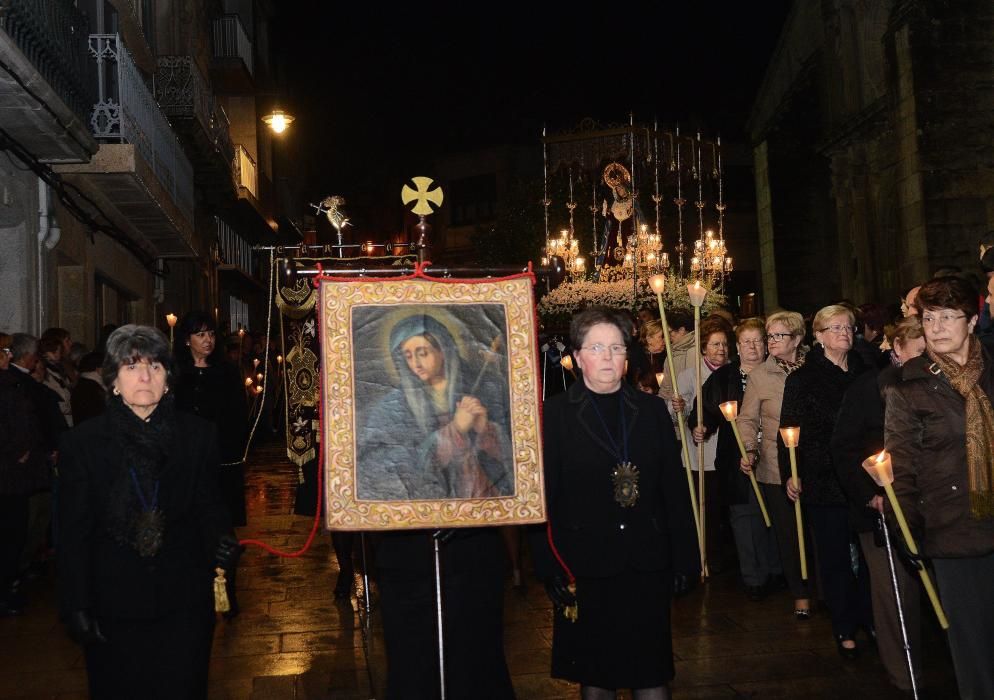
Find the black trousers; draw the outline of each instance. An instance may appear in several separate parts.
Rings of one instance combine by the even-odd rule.
[[[806,599],[811,597],[813,590],[810,577],[814,576],[814,558],[810,543],[810,537],[806,537],[806,551],[809,579],[805,581],[801,576],[798,536],[793,502],[786,496],[785,486],[778,484],[760,483],[761,492],[767,505],[772,527],[775,533],[779,552],[782,571],[792,595],[796,599]]]
[[[20,567],[20,561],[26,541],[28,528],[29,514],[29,498],[25,495],[0,495],[0,555],[0,596],[6,595],[7,591],[18,575]]]
[[[961,700],[987,700],[994,697],[994,553],[985,556],[954,559],[937,558],[933,559],[941,602],[950,624],[948,635]]]
[[[825,604],[829,609],[834,635],[851,637],[859,627],[871,628],[873,624],[868,568],[856,539],[849,526],[848,505],[807,505],[803,511],[812,530],[818,557],[818,573]],[[853,574],[853,546],[857,554],[857,574]]]
[[[451,541],[442,544],[443,631],[445,640],[446,696],[454,700],[506,700],[514,696],[503,648],[503,544],[495,529],[458,533]],[[377,551],[377,573],[387,658],[387,700],[434,700],[440,696],[434,561],[430,535],[424,532],[419,542],[417,536],[404,536],[382,543],[395,550],[390,552]],[[411,547],[410,557],[399,556],[395,548],[407,544]]]
[[[154,620],[120,620],[100,619],[101,630],[108,642],[88,645],[85,654],[91,700],[122,700],[126,698],[145,698],[151,700],[196,700],[207,698],[208,667],[213,634],[214,618],[213,610],[179,611]]]

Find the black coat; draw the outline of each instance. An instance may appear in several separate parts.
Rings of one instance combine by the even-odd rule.
[[[548,399],[544,407],[544,465],[546,504],[554,543],[563,560],[576,577],[607,577],[625,570],[664,571],[694,575],[699,571],[699,555],[687,484],[672,423],[664,401],[622,384],[631,462],[639,469],[639,497],[634,507],[622,507],[615,501],[611,474],[617,462],[593,406],[591,396],[583,381],[577,381],[567,392]],[[533,532],[531,543],[538,577],[545,579],[563,573],[550,548],[544,531]]]
[[[78,425],[84,421],[103,413],[106,405],[106,393],[102,385],[96,381],[81,375],[76,384],[71,391],[71,405],[74,424]]]
[[[34,492],[47,483],[48,465],[46,461],[41,427],[33,405],[21,386],[15,369],[0,370],[0,495],[11,495],[26,496]]]
[[[217,428],[221,462],[225,465],[242,461],[247,435],[248,412],[244,381],[236,367],[226,362],[204,368],[184,367],[175,386],[176,406],[179,410],[188,412],[214,423]]]
[[[796,450],[797,468],[803,491],[801,498],[803,503],[815,505],[847,505],[846,497],[833,464],[830,444],[844,393],[865,368],[858,354],[851,350],[847,357],[848,371],[844,371],[827,358],[822,347],[818,346],[808,352],[803,366],[789,375],[785,384],[780,427],[800,426],[799,444]],[[778,432],[778,454],[782,483],[786,484],[791,475],[789,453]]]
[[[881,451],[884,447],[885,392],[900,380],[900,367],[890,366],[882,370],[875,367],[857,378],[846,392],[840,408],[831,442],[832,457],[837,476],[848,500],[850,511],[850,522],[856,532],[872,532],[877,517],[876,512],[865,506],[875,495],[883,495],[883,489],[878,487],[862,467],[862,462],[868,457]]]
[[[721,501],[723,505],[739,505],[749,503],[750,494],[752,490],[749,478],[740,471],[740,452],[732,429],[719,408],[720,404],[729,401],[737,401],[741,408],[744,396],[740,374],[741,362],[737,359],[713,371],[702,387],[703,424],[708,437],[718,431],[715,465],[719,478]],[[687,424],[694,427],[697,423],[696,401]]]
[[[164,544],[154,557],[142,558],[133,547],[120,544],[111,533],[107,518],[110,510],[108,486],[127,465],[114,437],[111,416],[105,412],[64,434],[60,449],[58,504],[60,539],[57,551],[61,610],[66,613],[87,608],[98,618],[125,620],[152,620],[175,612],[212,609],[214,553],[221,535],[231,532],[229,516],[220,498],[217,486],[218,455],[215,428],[203,420],[176,410],[175,445],[160,476],[159,505],[165,515]]]

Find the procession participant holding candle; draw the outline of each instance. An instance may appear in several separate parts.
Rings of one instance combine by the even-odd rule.
[[[644,323],[641,328],[639,334],[639,338],[647,356],[650,368],[653,373],[665,372],[665,348],[661,320],[655,319]]]
[[[975,293],[964,280],[948,277],[935,279],[922,286],[915,301],[924,330],[927,352],[904,366],[901,381],[888,393],[885,424],[885,443],[892,460],[895,494],[922,555],[933,562],[942,605],[949,620],[949,641],[961,699],[994,698],[994,492],[994,410],[991,405],[994,383],[992,360],[973,333],[977,318]]]
[[[570,334],[580,378],[567,391],[549,398],[544,407],[544,469],[549,529],[534,531],[531,542],[537,576],[544,581],[555,608],[551,675],[580,683],[584,699],[615,698],[616,688],[632,688],[636,700],[657,700],[670,697],[666,685],[674,676],[670,619],[670,597],[686,591],[699,575],[699,558],[688,488],[673,427],[663,402],[638,391],[623,381],[629,325],[613,309],[589,308],[573,318]],[[563,614],[575,605],[575,622]]]
[[[666,313],[672,352],[672,374],[670,370],[668,361],[664,369],[665,375],[663,383],[660,387],[659,395],[668,400],[674,397],[671,374],[679,378],[680,374],[690,365],[690,361],[695,357],[690,351],[696,346],[693,331],[693,317],[692,312],[684,308],[667,308]]]
[[[749,478],[740,471],[740,452],[731,428],[719,406],[728,401],[742,403],[748,377],[765,359],[765,325],[761,318],[743,320],[735,329],[738,358],[715,370],[702,387],[703,428],[693,428],[695,442],[705,442],[717,433],[717,446],[715,462],[721,502],[729,507],[729,519],[737,550],[741,576],[748,597],[752,600],[760,600],[766,595],[768,581],[782,573],[774,532],[765,523]],[[696,408],[692,411],[689,422],[696,427]]]
[[[704,504],[705,542],[707,549],[707,559],[711,573],[718,573],[723,569],[720,558],[722,500],[716,474],[716,460],[718,445],[718,438],[713,434],[703,437]],[[702,322],[700,331],[701,375],[702,386],[718,368],[726,365],[729,359],[729,340],[731,329],[723,317],[709,317]],[[691,416],[688,420],[688,426],[695,429],[698,422],[696,410],[696,365],[692,362],[678,377],[679,396],[674,397],[669,403],[672,413],[681,412],[686,416]],[[690,453],[692,471],[701,471],[699,452],[692,443]]]
[[[838,651],[843,658],[852,659],[859,655],[854,636],[858,629],[872,630],[873,623],[866,564],[860,559],[855,577],[853,573],[852,547],[859,549],[849,525],[847,500],[835,470],[829,447],[836,420],[845,391],[865,368],[857,352],[852,350],[854,319],[850,309],[840,305],[831,305],[821,309],[814,317],[813,328],[817,346],[809,352],[804,365],[786,379],[780,418],[780,425],[800,427],[800,441],[796,451],[799,484],[790,479],[790,460],[782,436],[778,436],[780,469],[789,499],[803,503],[806,523],[811,528],[818,556],[819,580],[830,615]]]
[[[879,528],[881,524],[879,513],[883,511],[883,490],[877,486],[861,466],[867,455],[880,452],[884,445],[884,404],[886,392],[900,381],[901,366],[924,352],[925,342],[918,316],[909,316],[897,324],[890,338],[894,362],[884,369],[873,368],[856,379],[844,396],[831,442],[834,466],[849,502],[851,527],[857,532],[869,569],[873,614],[880,657],[892,683],[902,690],[911,690],[912,686],[906,661],[889,560]],[[916,673],[920,674],[920,640],[919,587],[915,573],[900,562],[895,562],[895,572]]]
[[[749,454],[748,458],[740,461],[740,469],[747,475],[754,469],[768,510],[777,542],[783,576],[794,599],[794,615],[803,621],[811,616],[809,584],[801,575],[797,527],[792,504],[781,484],[776,438],[779,428],[784,386],[787,377],[803,365],[808,349],[800,345],[806,331],[801,314],[789,311],[779,311],[770,315],[766,322],[766,336],[769,355],[765,362],[751,371],[737,419],[737,424],[744,444]],[[775,575],[768,583],[768,588],[774,586],[779,578]]]

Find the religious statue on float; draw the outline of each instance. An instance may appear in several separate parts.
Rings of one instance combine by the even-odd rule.
[[[644,219],[632,183],[631,172],[619,162],[612,162],[606,166],[603,172],[603,182],[611,191],[612,201],[602,200],[601,214],[604,219],[604,224],[600,244],[595,252],[597,267],[625,265],[630,245],[631,236],[639,231]]]

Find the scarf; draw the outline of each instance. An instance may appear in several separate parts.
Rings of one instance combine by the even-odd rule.
[[[929,352],[929,356],[946,376],[952,386],[965,400],[966,428],[966,451],[971,512],[971,516],[976,519],[994,517],[994,426],[994,409],[984,391],[978,384],[983,368],[983,357],[979,340],[972,334],[969,339],[968,359],[965,365],[961,366],[948,355]]]
[[[107,530],[119,544],[139,550],[139,523],[143,512],[151,507],[152,500],[157,493],[157,485],[173,445],[175,413],[173,395],[167,392],[148,420],[142,420],[124,403],[120,396],[111,396],[106,408],[113,433],[113,442],[122,460],[109,488]]]
[[[802,346],[798,348],[796,359],[793,361],[784,360],[780,358],[774,358],[777,365],[788,376],[795,371],[804,365],[807,352],[807,348]]]

